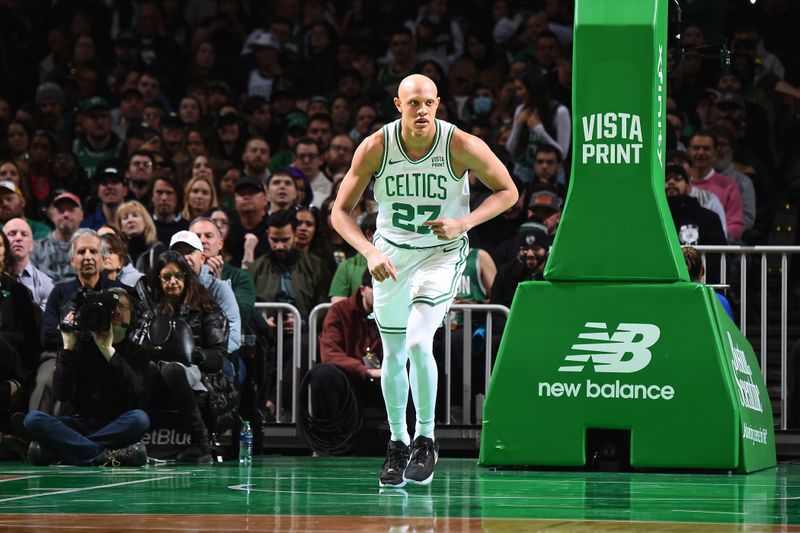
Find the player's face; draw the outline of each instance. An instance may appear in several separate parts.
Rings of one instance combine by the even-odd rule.
[[[398,96],[395,100],[395,104],[402,115],[402,126],[404,130],[419,133],[433,132],[434,121],[440,100],[437,94],[436,85],[429,78],[419,75],[415,75],[405,79],[401,84],[398,92]]]

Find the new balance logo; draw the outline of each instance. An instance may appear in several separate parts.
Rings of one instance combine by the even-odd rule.
[[[592,342],[579,343],[572,346],[572,350],[588,353],[568,354],[565,358],[566,362],[581,363],[573,365],[567,365],[559,367],[559,372],[581,372],[591,359],[596,373],[633,373],[644,369],[649,363],[652,357],[649,348],[657,342],[660,336],[660,330],[656,325],[650,324],[620,323],[613,335],[609,335],[607,323],[597,322],[587,322],[584,327],[588,330],[578,335],[579,339]]]

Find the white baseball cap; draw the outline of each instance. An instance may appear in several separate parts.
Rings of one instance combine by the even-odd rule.
[[[195,233],[185,230],[175,232],[170,241],[170,249],[174,248],[177,243],[184,243],[199,251],[203,252],[203,247],[199,237]]]

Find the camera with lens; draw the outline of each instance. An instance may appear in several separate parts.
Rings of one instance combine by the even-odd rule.
[[[61,330],[68,332],[80,332],[85,339],[92,332],[96,333],[110,330],[112,314],[119,302],[119,294],[109,291],[93,291],[81,290],[62,309]],[[75,318],[74,322],[67,321],[66,316],[73,311]]]

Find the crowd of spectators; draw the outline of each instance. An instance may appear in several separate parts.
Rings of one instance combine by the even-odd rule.
[[[59,331],[63,307],[81,288],[124,287],[141,312],[188,317],[199,346],[193,372],[176,372],[173,364],[143,370],[131,363],[140,402],[121,402],[128,410],[165,388],[192,429],[195,459],[208,456],[208,433],[191,393],[203,389],[201,374],[227,368],[243,383],[246,367],[231,356],[253,344],[242,341],[264,329],[253,309],[256,301],[290,303],[299,310],[303,325],[315,305],[330,301],[364,310],[366,262],[329,226],[328,210],[360,141],[397,117],[392,100],[403,77],[419,71],[437,82],[441,101],[437,116],[483,139],[508,167],[520,192],[518,203],[502,215],[470,231],[471,254],[459,301],[509,303],[518,282],[540,278],[569,184],[572,133],[571,86],[574,3],[570,0],[418,1],[409,3],[320,0],[237,0],[37,1],[1,0],[0,13],[0,222],[3,226],[0,333],[0,409],[54,413],[74,399],[75,387],[64,387],[60,361],[71,360]],[[667,109],[668,163],[665,187],[681,244],[767,243],[775,205],[791,195],[800,173],[800,68],[792,37],[800,11],[787,0],[766,0],[756,3],[730,1],[721,20],[689,1],[678,41],[670,48]],[[365,367],[361,354],[348,354],[356,359],[340,366],[351,380],[379,379],[379,370]],[[369,236],[375,231],[375,206],[368,193],[352,215]],[[273,387],[258,393],[259,408],[277,421],[280,391]],[[707,50],[724,36],[733,52],[728,66]],[[473,208],[489,193],[470,175]],[[342,362],[342,346],[327,358],[323,343],[322,362]],[[291,338],[296,324],[287,314],[284,339]],[[275,378],[274,358],[267,363],[267,381]],[[271,316],[266,332],[281,327]],[[366,343],[380,359],[380,344]],[[82,248],[76,238],[98,240]],[[109,354],[98,343],[97,357]]]

